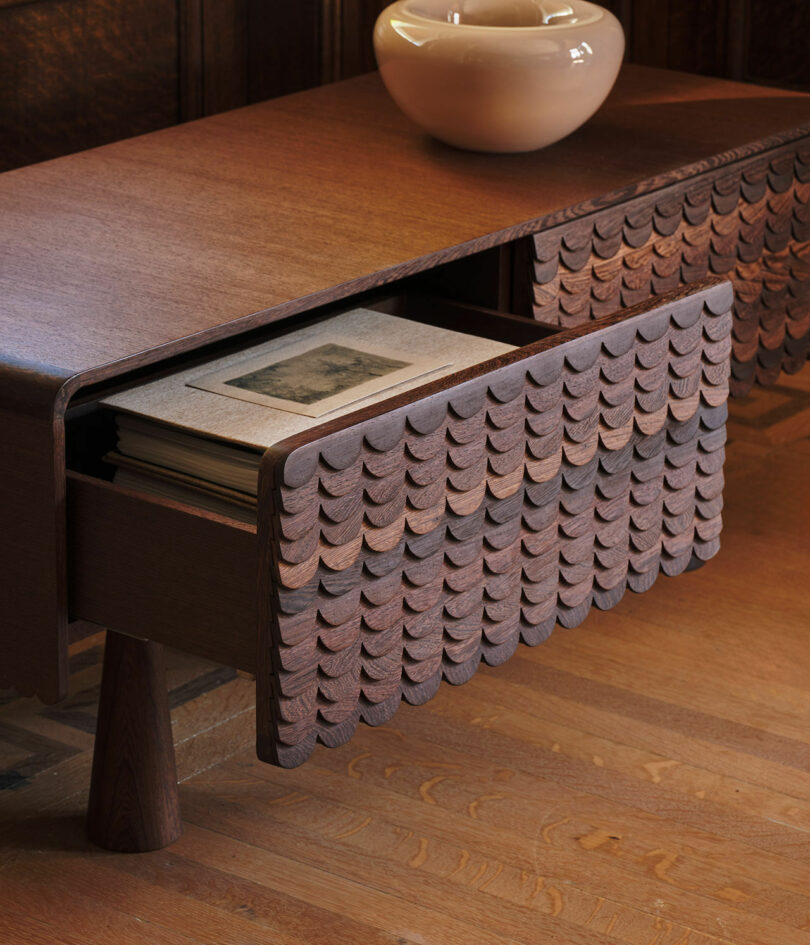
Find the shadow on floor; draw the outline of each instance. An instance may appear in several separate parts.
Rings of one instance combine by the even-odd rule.
[[[85,832],[85,819],[83,814],[71,812],[62,814],[44,813],[18,816],[11,818],[0,815],[0,835],[3,849],[1,855],[13,851],[43,852],[48,851],[72,852],[89,851],[96,849],[87,838]]]

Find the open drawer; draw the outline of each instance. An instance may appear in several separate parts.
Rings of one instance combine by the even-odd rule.
[[[719,545],[732,294],[730,284],[716,281],[670,294],[580,327],[551,334],[532,322],[492,314],[469,329],[520,346],[490,361],[327,422],[275,445],[261,458],[257,528],[177,503],[148,497],[79,472],[69,474],[72,615],[220,660],[257,673],[257,745],[260,758],[287,767],[304,762],[318,741],[333,747],[347,741],[360,720],[376,725],[392,717],[402,698],[420,704],[433,696],[443,678],[458,684],[470,678],[482,659],[493,665],[508,659],[520,641],[533,646],[547,637],[555,623],[576,626],[592,607],[612,608],[628,588],[645,591],[662,571],[677,575],[693,560],[712,557]],[[459,328],[464,311],[440,305],[412,316]]]

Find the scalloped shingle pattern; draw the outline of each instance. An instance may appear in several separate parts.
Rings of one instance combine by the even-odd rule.
[[[782,370],[793,374],[804,365],[810,346],[810,151],[787,150],[767,159],[759,158],[741,162],[736,168],[704,176],[554,228],[534,236],[534,316],[538,321],[565,328],[610,314],[650,296],[717,274],[732,280],[735,290],[731,394],[745,395],[755,383],[774,384]]]
[[[273,560],[271,731],[259,735],[261,757],[288,767],[305,761],[317,741],[332,747],[347,741],[360,720],[376,725],[392,717],[402,698],[419,705],[434,695],[443,678],[457,684],[470,679],[482,660],[493,666],[508,659],[520,641],[533,646],[548,637],[555,623],[576,627],[593,607],[612,608],[627,590],[648,590],[660,572],[679,574],[694,555],[708,560],[719,548],[731,322],[731,290],[726,283],[600,328],[561,334],[559,344],[528,346],[519,360],[432,397],[295,450],[276,466]]]

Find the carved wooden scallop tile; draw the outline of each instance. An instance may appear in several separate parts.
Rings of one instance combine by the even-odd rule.
[[[609,314],[646,297],[705,277],[708,271],[732,276],[737,296],[732,394],[744,394],[754,382],[773,383],[781,370],[793,371],[801,367],[810,344],[810,271],[798,260],[807,258],[810,218],[808,211],[808,165],[802,142],[768,158],[752,158],[731,170],[706,175],[699,181],[669,187],[664,194],[646,196],[596,213],[591,220],[592,243],[587,259],[582,238],[585,230],[579,225],[575,240],[567,237],[567,223],[545,232],[533,244],[542,244],[544,261],[558,283],[555,291],[545,292],[545,278],[539,268],[535,274],[535,318],[565,328]],[[615,263],[621,264],[621,288],[614,284]],[[558,250],[555,258],[553,247],[556,237]]]
[[[431,400],[429,418],[412,422],[406,410],[397,421],[398,438],[375,425],[369,438],[361,420],[349,430],[343,452],[340,431],[331,434],[320,455],[318,441],[273,459],[279,466],[275,526],[263,532],[274,569],[273,591],[265,615],[274,675],[263,683],[262,698],[269,700],[269,729],[259,732],[261,756],[286,766],[303,762],[317,741],[334,746],[349,738],[360,720],[376,725],[392,716],[401,698],[418,704],[434,694],[442,676],[455,684],[468,680],[482,660],[496,665],[510,656],[520,640],[534,645],[546,638],[555,622],[575,627],[593,606],[615,606],[628,587],[639,592],[650,586],[660,570],[679,574],[693,553],[706,558],[716,551],[722,495],[723,426],[730,345],[729,294],[716,285],[695,298],[679,298],[657,310],[626,315],[593,334],[576,332],[568,339],[465,383],[463,396],[452,390]],[[299,492],[317,509],[311,530],[303,527],[309,507]],[[413,508],[428,492],[436,505]],[[653,218],[640,213],[637,229]]]

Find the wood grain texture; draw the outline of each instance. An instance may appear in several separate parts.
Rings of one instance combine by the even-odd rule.
[[[261,758],[288,767],[304,762],[318,741],[333,747],[350,738],[360,720],[376,725],[391,718],[403,698],[417,705],[433,697],[442,679],[466,683],[483,661],[496,666],[510,657],[520,641],[533,646],[547,638],[555,623],[578,626],[592,606],[609,609],[630,589],[647,591],[661,570],[672,575],[683,572],[693,555],[706,561],[719,549],[723,451],[731,338],[731,287],[725,282],[692,294],[679,293],[525,347],[456,378],[447,391],[438,383],[413,404],[405,397],[285,442],[266,453],[260,481],[260,508],[278,511],[260,514],[259,537],[264,578],[260,593],[257,739]]]
[[[329,57],[332,64],[331,74],[324,75],[322,82],[331,79],[344,79],[374,70],[376,66],[372,41],[374,24],[378,15],[389,4],[384,0],[326,0],[323,6],[331,12],[331,19],[325,26],[325,42],[330,44]]]
[[[255,527],[162,500],[154,500],[89,477],[70,472],[68,486],[68,538],[71,550],[68,588],[72,619],[84,619],[136,636],[143,632],[148,638],[253,673],[256,665],[256,571],[257,547]]]
[[[685,185],[678,185],[577,222],[542,232],[533,238],[533,316],[545,324],[567,326],[602,317],[638,300],[705,277],[709,272],[730,277],[736,289],[731,394],[746,395],[754,383],[773,384],[782,371],[796,372],[805,364],[810,348],[810,146],[807,140],[763,158],[752,159]]]
[[[0,80],[0,170],[9,169],[141,134],[269,97],[287,94],[318,84],[320,76],[320,0],[290,4],[272,0],[141,0],[125,3],[120,0],[13,0],[0,3],[0,50],[4,65]]]
[[[2,650],[0,661],[0,687],[14,686],[25,695],[38,694],[51,704],[67,695],[67,633],[66,562],[64,510],[65,481],[63,429],[56,415],[64,411],[65,400],[60,389],[61,378],[42,377],[20,365],[9,367],[0,365],[0,432],[7,446],[0,455],[0,480],[3,486],[0,507],[0,575],[0,602]]]
[[[0,60],[4,65],[0,82],[0,171],[174,124],[179,120],[178,89],[177,0],[51,0],[45,2],[0,5]]]
[[[760,82],[784,87],[810,89],[810,72],[801,44],[795,42],[794,37],[806,33],[810,27],[810,7],[800,0],[658,0],[654,3],[642,0],[607,0],[603,5],[612,10],[621,21],[626,35],[626,60],[635,63],[725,77],[741,81]]]
[[[810,89],[810,63],[799,47],[791,38],[810,30],[810,8],[807,4],[793,0],[747,0],[746,7],[745,28],[746,52],[744,78],[748,81],[774,83],[797,88]],[[780,24],[778,29],[772,28],[775,23]]]
[[[627,57],[629,61],[690,72],[727,75],[727,30],[730,0],[684,0],[680,3],[663,0],[653,4],[631,0],[630,9],[626,11],[624,21],[627,32]]]
[[[246,0],[247,102],[254,102],[310,88],[328,80],[321,70],[321,53],[323,41],[321,15],[323,0],[299,0],[295,4],[280,0]]]
[[[0,213],[3,218],[0,326],[4,357],[56,368],[90,383],[210,342],[509,241],[773,147],[810,119],[810,97],[778,91],[628,66],[603,110],[567,140],[532,155],[498,156],[463,153],[433,143],[398,112],[375,76],[361,77],[0,176]]]
[[[806,370],[730,403],[721,552],[698,572],[663,581],[607,612],[595,612],[573,633],[557,631],[540,648],[522,648],[502,667],[481,669],[463,688],[444,687],[422,708],[403,707],[389,725],[359,729],[352,741],[335,751],[319,747],[306,765],[287,771],[255,759],[252,687],[238,678],[172,709],[185,833],[170,850],[137,856],[98,853],[83,837],[92,738],[71,724],[79,707],[94,713],[98,668],[72,650],[71,703],[51,710],[19,697],[0,706],[0,771],[23,750],[5,740],[10,731],[31,732],[30,753],[38,753],[43,735],[68,748],[16,789],[0,791],[0,938],[8,945],[105,945],[122,942],[276,945],[540,945],[806,945],[810,871],[807,839],[810,811],[808,594],[810,507],[787,499],[805,489],[810,450],[810,372]],[[212,668],[170,650],[169,686],[178,693]]]
[[[3,167],[14,167],[231,108],[361,74],[375,68],[371,37],[374,21],[388,0],[299,0],[294,4],[273,0],[141,0],[136,5],[113,0],[1,0],[6,70],[0,78],[0,127],[4,130]],[[796,0],[683,0],[679,3],[605,0],[624,24],[629,62],[810,90],[810,76],[801,45],[792,40],[810,29],[810,8]]]
[[[181,832],[176,769],[163,652],[159,644],[108,632],[106,644],[87,818],[88,837],[97,845],[110,850],[133,853],[159,849],[175,841]]]
[[[801,0],[679,0],[606,0],[602,4],[618,17],[625,31],[627,62],[785,87],[810,89],[810,73],[802,45],[793,39],[810,31],[810,7]],[[375,68],[371,38],[375,18],[387,4],[386,0],[325,0],[324,5],[332,14],[326,40],[330,46],[331,69],[325,70],[322,81],[352,76]]]

